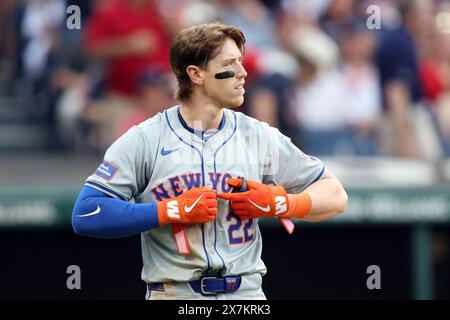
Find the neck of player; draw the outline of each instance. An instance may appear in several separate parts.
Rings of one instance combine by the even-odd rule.
[[[188,125],[188,126],[197,130],[207,130],[218,129],[223,116],[223,108],[221,108],[209,103],[195,103],[191,98],[191,101],[187,101],[182,103],[180,109],[181,115]]]

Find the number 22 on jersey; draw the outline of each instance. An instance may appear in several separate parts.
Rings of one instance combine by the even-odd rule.
[[[230,245],[236,245],[248,242],[253,240],[253,235],[250,229],[253,223],[253,219],[241,220],[239,216],[235,215],[231,210],[225,219],[229,222],[232,221],[232,224],[228,228],[228,241]]]

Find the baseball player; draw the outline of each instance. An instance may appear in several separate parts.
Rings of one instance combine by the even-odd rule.
[[[247,74],[242,64],[245,39],[241,30],[219,23],[210,23],[183,29],[174,40],[170,50],[171,65],[178,81],[176,96],[180,103],[131,128],[109,147],[100,166],[86,181],[75,205],[72,217],[73,230],[79,235],[110,238],[141,234],[143,265],[141,277],[147,286],[146,299],[266,299],[262,287],[262,277],[267,271],[261,258],[262,242],[258,220],[277,217],[288,227],[291,218],[313,221],[322,221],[344,211],[347,204],[347,196],[341,184],[319,159],[304,154],[276,129],[231,109],[241,106],[244,100],[244,80]]]

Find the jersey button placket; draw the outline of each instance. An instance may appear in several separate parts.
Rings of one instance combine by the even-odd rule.
[[[209,254],[211,259],[211,265],[210,270],[215,270],[217,266],[221,266],[221,262],[215,250],[214,245],[215,239],[217,235],[215,233],[215,222],[211,222],[206,225],[205,231],[207,230],[209,232],[205,232],[207,238],[210,238],[206,245]],[[214,165],[214,156],[213,149],[205,143],[204,148],[204,161],[206,172],[204,173],[208,176],[207,172],[214,172],[213,163]],[[205,179],[207,180],[206,185],[209,188],[213,188],[212,183],[209,179]]]
[[[213,153],[211,148],[206,146],[204,155],[205,159],[205,164],[209,171],[210,170],[211,170],[213,163]]]
[[[212,167],[213,163],[213,157],[212,150],[210,147],[206,147],[205,150],[205,164],[208,172],[212,172],[213,171]],[[208,178],[207,187],[212,189],[212,183]]]

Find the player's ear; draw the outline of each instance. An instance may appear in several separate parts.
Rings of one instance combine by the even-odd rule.
[[[201,73],[201,71],[199,67],[194,65],[189,65],[186,70],[187,73],[193,83],[199,85],[203,85],[204,80],[203,79]]]

